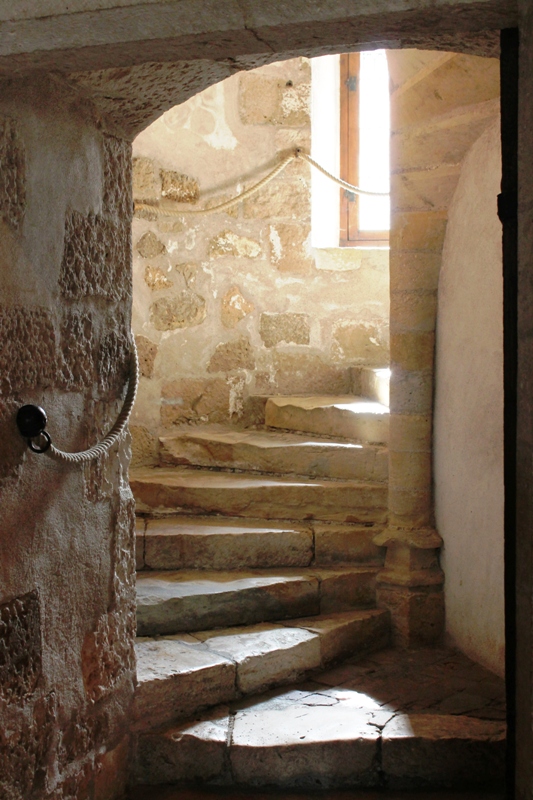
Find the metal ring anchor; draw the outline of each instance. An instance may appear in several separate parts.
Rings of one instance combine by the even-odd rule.
[[[51,444],[51,438],[49,434],[45,431],[40,431],[39,438],[44,437],[46,443],[40,447],[38,446],[29,438],[27,440],[28,447],[35,453],[41,454],[46,452],[50,448]]]

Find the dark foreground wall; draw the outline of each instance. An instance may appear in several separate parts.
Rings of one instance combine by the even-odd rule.
[[[89,467],[69,467],[29,452],[13,424],[17,407],[27,401],[43,405],[49,415],[49,430],[57,446],[75,450],[93,442],[114,421],[124,385],[129,346],[130,294],[130,145],[103,133],[84,107],[60,83],[43,81],[4,85],[0,90],[0,715],[0,797],[5,800],[53,797],[58,800],[115,797],[121,792],[128,750],[127,715],[132,695],[134,671],[134,610],[132,544],[133,503],[127,480],[128,447],[126,443]]]

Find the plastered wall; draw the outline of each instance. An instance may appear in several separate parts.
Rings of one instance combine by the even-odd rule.
[[[450,207],[439,282],[436,355],[436,384],[434,430],[435,509],[437,527],[444,541],[442,562],[446,577],[445,589],[446,629],[452,642],[471,657],[503,676],[504,668],[503,518],[503,348],[501,225],[497,216],[496,197],[500,190],[501,170],[499,119],[494,119],[492,125],[474,144],[464,161],[458,185]]]
[[[134,667],[133,500],[127,482],[128,442],[87,467],[71,467],[30,453],[14,425],[17,407],[28,402],[44,406],[49,418],[48,430],[57,446],[76,451],[92,444],[110,427],[118,411],[128,365],[131,289],[130,266],[130,145],[100,130],[86,107],[59,80],[3,84],[0,91],[0,789],[1,799],[102,800],[120,795],[125,784],[128,753],[128,715],[133,691]]]
[[[291,163],[282,174],[259,193],[225,213],[199,217],[158,218],[147,211],[138,212],[133,222],[134,306],[133,322],[143,370],[132,430],[136,463],[148,463],[156,458],[158,432],[183,423],[255,423],[252,396],[301,393],[345,394],[355,390],[353,366],[388,366],[388,250],[316,249],[311,248],[310,166],[304,162]],[[176,201],[190,208],[226,200],[259,180],[298,145],[310,152],[311,71],[308,59],[292,59],[231,77],[171,110],[145,130],[134,142],[134,195],[137,200]]]

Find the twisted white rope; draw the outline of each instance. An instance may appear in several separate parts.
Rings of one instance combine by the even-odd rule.
[[[52,443],[44,453],[53,459],[71,464],[79,464],[88,462],[106,453],[120,438],[126,428],[137,393],[139,369],[137,352],[133,335],[132,338],[130,371],[126,396],[120,413],[114,425],[101,442],[84,451],[73,453],[65,452],[57,448]]]
[[[294,152],[290,154],[277,165],[274,169],[258,182],[235,197],[218,205],[200,209],[177,209],[172,207],[142,202],[135,202],[135,211],[142,210],[155,212],[161,216],[169,217],[189,215],[206,215],[226,211],[259,191],[278,176],[291,162],[300,158],[307,162],[331,180],[354,194],[366,196],[388,197],[389,193],[367,191],[353,185],[335,176],[320,165],[299,147]]]

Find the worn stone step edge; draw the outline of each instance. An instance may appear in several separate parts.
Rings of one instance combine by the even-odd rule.
[[[269,688],[296,681],[310,673],[356,653],[368,653],[387,646],[389,638],[389,615],[385,610],[372,609],[337,613],[275,623],[262,624],[160,638],[139,638],[136,643],[138,678],[135,694],[135,729],[148,730],[194,714],[207,707],[264,691]]]
[[[369,480],[379,482],[386,481],[388,472],[388,454],[386,448],[343,441],[338,442],[302,434],[283,434],[275,430],[269,432],[232,429],[228,428],[202,428],[196,431],[187,429],[172,435],[160,437],[160,466],[188,466],[211,467],[226,470],[254,471],[264,474],[282,474],[339,479]]]
[[[138,738],[135,768],[135,782],[149,786],[160,783],[177,784],[192,782],[215,785],[311,790],[361,788],[383,788],[398,790],[485,788],[492,791],[504,788],[506,733],[504,723],[449,715],[396,713],[388,710],[362,712],[355,709],[339,710],[331,706],[317,706],[299,710],[301,720],[295,720],[294,709],[260,710],[268,695],[255,697],[255,702],[236,709],[220,706],[194,720],[142,735]],[[257,722],[252,718],[257,707]]]
[[[331,569],[321,568],[262,570],[228,573],[209,571],[165,571],[137,573],[137,631],[140,636],[168,635],[197,630],[255,624],[375,606],[377,566],[362,566]]]
[[[384,550],[373,543],[373,539],[383,526],[317,522],[285,524],[235,518],[175,515],[161,518],[138,518],[136,522],[136,569],[173,570],[181,569],[234,570],[254,568],[323,566],[347,564],[383,564]]]
[[[324,521],[385,523],[387,516],[387,485],[383,483],[324,479],[306,480],[284,476],[274,478],[253,473],[228,473],[211,470],[188,468],[163,469],[159,468],[133,469],[130,476],[131,488],[136,498],[138,511],[150,513],[171,509],[189,514],[209,515],[216,514],[233,517],[253,517],[265,519],[294,520],[320,519]]]

